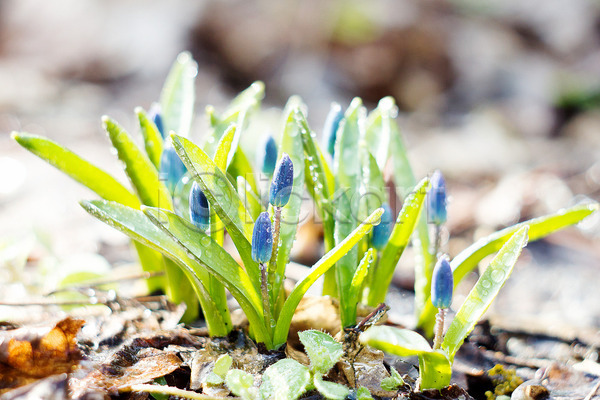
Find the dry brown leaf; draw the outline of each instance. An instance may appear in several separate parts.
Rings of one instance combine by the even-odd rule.
[[[69,372],[76,366],[81,357],[75,338],[84,321],[70,318],[65,318],[52,327],[22,328],[0,332],[0,390],[16,388],[47,376]]]

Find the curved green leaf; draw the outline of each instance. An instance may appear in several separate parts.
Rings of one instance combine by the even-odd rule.
[[[280,141],[279,155],[278,159],[280,159],[283,153],[287,153],[294,165],[294,176],[291,196],[286,206],[282,208],[280,231],[279,235],[280,243],[278,250],[276,263],[277,265],[273,287],[273,292],[275,296],[279,295],[285,276],[285,270],[289,260],[289,256],[295,239],[300,217],[300,212],[304,187],[304,155],[302,141],[300,135],[300,128],[295,118],[295,110],[302,105],[300,98],[296,97],[292,97],[287,103],[283,113],[282,127]]]
[[[188,136],[194,111],[195,95],[195,80],[198,69],[197,63],[193,59],[189,52],[182,52],[178,56],[169,73],[163,87],[160,98],[161,112],[165,133],[173,131],[182,136]]]
[[[366,110],[359,98],[355,98],[351,103],[339,128],[335,146],[334,161],[334,173],[336,177],[336,193],[334,201],[335,213],[334,237],[336,244],[342,241],[358,224],[359,214],[361,166],[357,159],[359,152],[358,142],[361,136],[361,131],[366,115]],[[337,295],[340,302],[340,313],[342,328],[356,324],[356,307],[352,307],[347,297],[350,291],[350,287],[358,262],[358,248],[353,248],[336,263],[335,271],[336,281],[338,290]]]
[[[201,305],[211,334],[217,336],[222,336],[227,334],[231,328],[225,321],[229,320],[229,310],[221,310],[215,304],[202,283],[208,281],[209,275],[205,268],[189,257],[184,249],[180,246],[170,237],[154,225],[143,212],[117,203],[103,200],[95,200],[93,201],[81,201],[81,206],[93,216],[125,234],[135,241],[164,254],[175,262],[186,271],[187,276],[193,275],[194,279],[190,279],[198,296]]]
[[[440,350],[433,350],[426,339],[422,336],[415,332],[407,329],[401,329],[389,326],[373,326],[359,336],[360,342],[394,355],[401,357],[419,356],[421,389],[440,389],[449,385],[451,376],[451,364],[448,358],[444,352]]]
[[[188,251],[188,256],[205,266],[231,293],[238,302],[246,315],[256,336],[256,340],[264,342],[267,348],[271,348],[271,341],[267,333],[265,323],[262,317],[262,301],[259,293],[255,290],[247,273],[229,254],[225,249],[220,246],[209,236],[195,229],[191,224],[172,212],[155,208],[143,207],[144,212],[152,222]]]
[[[251,187],[244,177],[238,175],[237,180],[237,191],[243,205],[248,211],[253,219],[256,220],[262,211],[262,205],[260,200],[257,195],[253,192]]]
[[[429,184],[429,178],[424,178],[406,198],[402,208],[398,216],[393,230],[380,258],[371,281],[371,285],[368,289],[368,305],[375,306],[384,301],[389,286],[391,282],[396,265],[408,243],[418,221]]]
[[[389,122],[393,120],[397,114],[397,110],[393,98],[388,96],[380,100],[376,109],[369,114],[367,120],[364,140],[368,147],[371,154],[373,155],[380,170],[384,169],[387,162],[390,151],[391,130]]]
[[[203,150],[190,141],[177,135],[171,135],[174,147],[189,171],[193,171],[194,176],[210,203],[225,226],[237,249],[248,273],[257,291],[260,291],[260,272],[257,263],[251,258],[251,239],[253,224],[253,220],[241,201],[233,187],[225,175],[214,163]]]
[[[590,204],[583,204],[560,210],[556,213],[532,219],[501,230],[479,240],[458,254],[451,262],[454,278],[454,283],[455,287],[459,284],[466,275],[476,268],[479,262],[487,256],[499,250],[514,233],[524,226],[529,226],[529,241],[535,241],[559,230],[577,223],[599,209],[598,203],[592,203]],[[430,301],[427,301],[427,305],[420,316],[418,326],[422,327],[429,331],[433,329],[436,311]]]
[[[375,250],[373,248],[369,248],[365,253],[358,266],[355,272],[351,282],[349,293],[347,299],[348,299],[349,307],[357,307],[364,284],[370,268],[373,262],[375,254]]]
[[[455,316],[446,333],[442,346],[452,359],[468,335],[490,305],[510,275],[523,247],[527,244],[529,226],[523,226],[511,236],[491,262],[479,279],[467,297]]]
[[[338,342],[327,333],[316,330],[307,330],[298,333],[299,338],[305,349],[310,361],[310,367],[313,372],[320,374],[327,374],[332,367],[337,363],[344,353],[342,344]]]
[[[113,146],[117,150],[117,154],[119,158],[124,164],[125,171],[143,204],[158,207],[169,209],[173,208],[171,197],[164,183],[160,181],[158,171],[147,156],[141,151],[127,132],[111,118],[105,116],[101,119]]]
[[[287,358],[277,362],[266,369],[262,377],[262,383],[259,389],[261,399],[266,400],[273,399],[290,400],[294,400],[300,397],[307,389],[311,381],[311,374],[307,368],[291,358]]]
[[[106,200],[116,201],[122,204],[135,208],[139,208],[140,202],[136,196],[108,173],[85,160],[69,150],[54,142],[46,138],[40,136],[24,133],[13,132],[11,135],[13,139],[23,147],[63,172],[78,182],[84,185]]]
[[[320,394],[327,399],[332,400],[343,400],[347,397],[350,392],[349,388],[341,384],[333,382],[325,381],[322,378],[322,376],[315,376],[313,383],[314,383],[315,387]]]
[[[211,126],[211,130],[203,147],[205,152],[212,157],[215,153],[217,144],[220,140],[226,130],[232,123],[236,123],[239,131],[236,139],[234,140],[232,148],[237,148],[240,134],[244,130],[247,123],[247,118],[253,109],[258,107],[264,95],[264,84],[258,80],[234,98],[226,110],[222,115],[218,116],[212,106],[208,106],[206,109]]]
[[[301,281],[297,283],[285,302],[278,319],[274,334],[274,347],[276,348],[282,345],[286,342],[292,317],[300,301],[306,292],[313,283],[330,268],[345,254],[354,246],[379,223],[384,209],[380,209],[376,210],[344,240],[326,254],[311,268],[311,272]]]
[[[147,113],[140,106],[135,109],[136,116],[137,115],[140,128],[144,141],[145,150],[149,158],[157,169],[159,168],[163,145],[163,139],[154,122],[149,119]]]

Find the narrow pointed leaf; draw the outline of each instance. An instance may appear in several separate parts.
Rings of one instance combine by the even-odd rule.
[[[248,211],[253,219],[255,220],[262,211],[262,205],[260,200],[256,194],[252,190],[248,182],[241,176],[237,176],[237,191],[243,205]]]
[[[215,109],[209,106],[206,110],[208,114],[211,127],[211,130],[202,149],[211,157],[215,154],[217,144],[227,129],[232,123],[236,123],[239,131],[236,140],[234,140],[232,148],[237,148],[240,134],[244,130],[247,123],[247,119],[253,109],[258,108],[264,95],[264,84],[261,82],[254,82],[251,86],[234,98],[226,110],[222,115],[217,115]]]
[[[275,280],[273,289],[275,294],[279,293],[284,280],[286,266],[289,261],[289,256],[295,239],[300,217],[300,212],[304,187],[304,154],[299,124],[294,117],[296,109],[302,104],[300,99],[296,97],[292,97],[288,102],[284,110],[282,127],[280,141],[280,147],[279,154],[287,153],[290,158],[294,166],[294,172],[292,192],[288,204],[282,209],[280,231],[280,245],[276,259],[277,266]]]
[[[214,163],[204,151],[187,139],[173,135],[173,145],[189,170],[193,172],[205,195],[223,223],[232,239],[255,286],[258,291],[260,287],[260,272],[257,264],[251,258],[251,243],[253,220],[241,201],[233,187],[225,175]]]
[[[356,270],[351,282],[350,289],[348,296],[349,307],[356,307],[359,301],[361,293],[365,280],[368,275],[369,269],[371,267],[374,257],[375,251],[373,248],[369,248],[365,253]]]
[[[429,178],[424,178],[414,189],[412,193],[408,195],[398,216],[393,230],[387,243],[383,250],[382,255],[374,272],[374,278],[372,281],[372,285],[369,289],[368,302],[370,306],[375,306],[385,300],[385,295],[391,282],[394,270],[410,239],[419,218],[429,183]]]
[[[189,256],[205,266],[229,290],[240,305],[247,317],[257,337],[256,339],[265,343],[267,347],[271,349],[271,341],[266,332],[266,327],[262,315],[262,302],[258,293],[254,288],[250,278],[246,272],[231,256],[227,251],[220,246],[209,236],[196,230],[186,221],[174,213],[164,210],[154,208],[144,207],[144,212],[154,224],[160,228],[179,244],[190,252]]]
[[[379,169],[383,170],[390,154],[390,145],[391,135],[390,122],[396,117],[397,111],[393,98],[389,97],[385,97],[379,101],[377,108],[368,115],[364,139],[368,146],[370,152],[374,157]]]
[[[108,117],[103,117],[103,124],[114,147],[120,160],[124,163],[125,171],[136,191],[142,203],[147,205],[169,209],[173,208],[170,194],[164,184],[160,181],[158,171],[147,156],[140,150],[131,137],[125,130],[114,121]]]
[[[334,237],[336,244],[340,242],[358,225],[359,213],[361,167],[357,159],[359,152],[358,142],[362,134],[361,129],[363,128],[366,111],[360,99],[355,98],[345,114],[344,121],[338,131],[334,159],[334,173],[336,177],[336,194],[334,202],[336,213],[334,232]],[[356,323],[356,308],[351,307],[347,297],[349,293],[352,279],[358,263],[358,248],[353,248],[337,263],[335,271],[340,303],[340,315],[343,328]]]
[[[285,302],[279,317],[274,334],[274,346],[278,347],[286,342],[291,320],[298,304],[311,285],[366,235],[372,230],[372,227],[378,223],[383,212],[382,208],[375,211],[343,241],[326,254],[311,268],[311,272],[302,280],[296,284],[294,288]]]
[[[451,364],[448,358],[443,351],[437,350],[433,350],[426,339],[414,331],[387,326],[373,326],[360,335],[359,342],[395,355],[401,357],[405,357],[418,356],[420,368],[419,372],[421,384],[421,389],[440,389],[449,385],[451,376]]]
[[[25,133],[12,132],[12,136],[20,145],[77,181],[92,190],[104,199],[118,202],[131,207],[139,208],[140,202],[133,193],[105,171],[95,166],[69,150],[54,142],[44,137]]]
[[[529,241],[535,241],[566,227],[576,224],[599,209],[598,203],[578,205],[557,211],[558,212],[526,221],[501,230],[479,240],[458,254],[451,262],[455,288],[466,275],[475,269],[481,260],[487,256],[499,250],[514,233],[524,226],[529,226]],[[431,302],[427,300],[427,305],[420,316],[418,325],[430,332],[433,328],[436,311]]]
[[[170,237],[152,223],[143,212],[114,202],[97,200],[93,201],[82,201],[81,206],[93,216],[125,234],[134,240],[167,256],[195,277],[200,282],[208,282],[209,275],[205,268],[189,257],[185,250]],[[231,328],[225,321],[229,320],[229,311],[218,309],[203,285],[197,288],[197,293],[204,312],[211,334],[219,336],[227,333]]]
[[[157,169],[159,168],[163,145],[163,140],[160,132],[154,122],[149,118],[147,113],[140,107],[135,109],[136,116],[137,115],[140,128],[144,141],[145,151],[149,158]]]
[[[230,162],[227,169],[228,176],[232,184],[235,184],[238,176],[241,176],[245,178],[254,193],[258,193],[259,192],[257,183],[255,178],[255,174],[251,164],[246,155],[240,146],[237,146],[232,155],[230,152]]]
[[[160,98],[160,102],[164,127],[166,133],[173,131],[182,136],[188,136],[194,111],[195,95],[195,80],[198,69],[197,63],[192,58],[190,52],[182,52],[178,56],[169,73],[162,90]]]
[[[448,328],[446,335],[442,344],[442,348],[447,351],[452,360],[465,339],[488,308],[510,275],[523,247],[527,244],[529,226],[523,226],[511,236],[491,262],[467,297]]]

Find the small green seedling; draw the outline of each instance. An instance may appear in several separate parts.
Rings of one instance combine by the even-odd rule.
[[[203,382],[208,384],[214,386],[222,385],[225,381],[226,376],[232,365],[233,360],[231,356],[227,354],[223,354],[216,360],[212,371],[204,377]]]
[[[381,389],[388,391],[392,391],[397,390],[405,384],[404,380],[402,378],[395,368],[391,367],[390,376],[385,378],[381,382]]]
[[[327,399],[342,400],[352,394],[358,399],[371,399],[370,394],[366,388],[361,388],[355,392],[343,385],[332,382],[326,381],[323,378],[340,359],[343,354],[342,344],[336,341],[326,333],[314,330],[299,332],[299,337],[310,360],[310,365],[307,367],[292,359],[284,359],[279,361],[267,368],[262,377],[262,383],[259,388],[254,387],[254,380],[251,374],[235,369],[228,372],[225,381],[230,390],[244,400],[272,399],[289,400],[295,400],[308,390],[313,388],[317,390]]]

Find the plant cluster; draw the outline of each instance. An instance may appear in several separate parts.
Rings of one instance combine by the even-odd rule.
[[[360,336],[361,342],[401,356],[419,356],[421,388],[442,388],[450,383],[451,365],[456,352],[508,278],[519,255],[528,240],[535,240],[579,221],[597,209],[596,203],[579,205],[509,227],[477,241],[451,260],[441,253],[441,232],[446,219],[446,186],[439,170],[417,182],[396,122],[397,109],[392,98],[386,96],[370,114],[357,97],[344,113],[338,104],[333,105],[325,123],[321,148],[306,118],[306,107],[298,97],[292,97],[284,108],[278,137],[267,137],[258,166],[253,164],[240,144],[254,114],[258,113],[265,88],[257,82],[238,95],[221,115],[207,106],[209,130],[201,146],[188,139],[194,108],[194,79],[197,67],[188,52],[179,55],[167,79],[158,104],[149,112],[136,108],[144,148],[139,147],[129,133],[109,117],[103,117],[104,126],[129,179],[133,192],[96,166],[46,138],[22,133],[12,133],[21,145],[97,193],[103,199],[80,202],[87,212],[131,237],[145,271],[165,270],[166,278],[152,278],[148,287],[163,290],[174,302],[186,301],[188,322],[196,317],[199,302],[211,336],[225,336],[233,329],[226,297],[227,290],[236,300],[248,319],[250,336],[270,349],[280,349],[286,342],[293,313],[309,287],[324,274],[323,294],[338,298],[342,330],[356,326],[358,303],[376,306],[384,301],[397,262],[411,241],[415,252],[415,315],[418,327],[431,337],[437,316],[436,338],[432,348],[426,338],[413,331],[380,326],[370,328]],[[286,295],[282,285],[301,215],[304,192],[308,192],[323,227],[325,254]],[[312,363],[309,368],[286,359],[279,362],[266,371],[259,392],[266,391],[272,375],[293,373],[294,378],[302,381],[292,398],[313,385],[322,393],[347,391],[321,379],[333,364],[323,361],[316,353],[335,359],[337,344],[323,334],[311,331],[300,335]],[[451,306],[453,289],[486,256],[498,252],[467,297],[443,336],[445,312]],[[251,398],[257,394],[247,376],[231,370],[223,380],[242,397]],[[262,176],[271,179],[268,197],[261,193]],[[235,245],[237,255],[225,250],[225,232]],[[383,171],[390,166],[393,187],[387,184]]]

